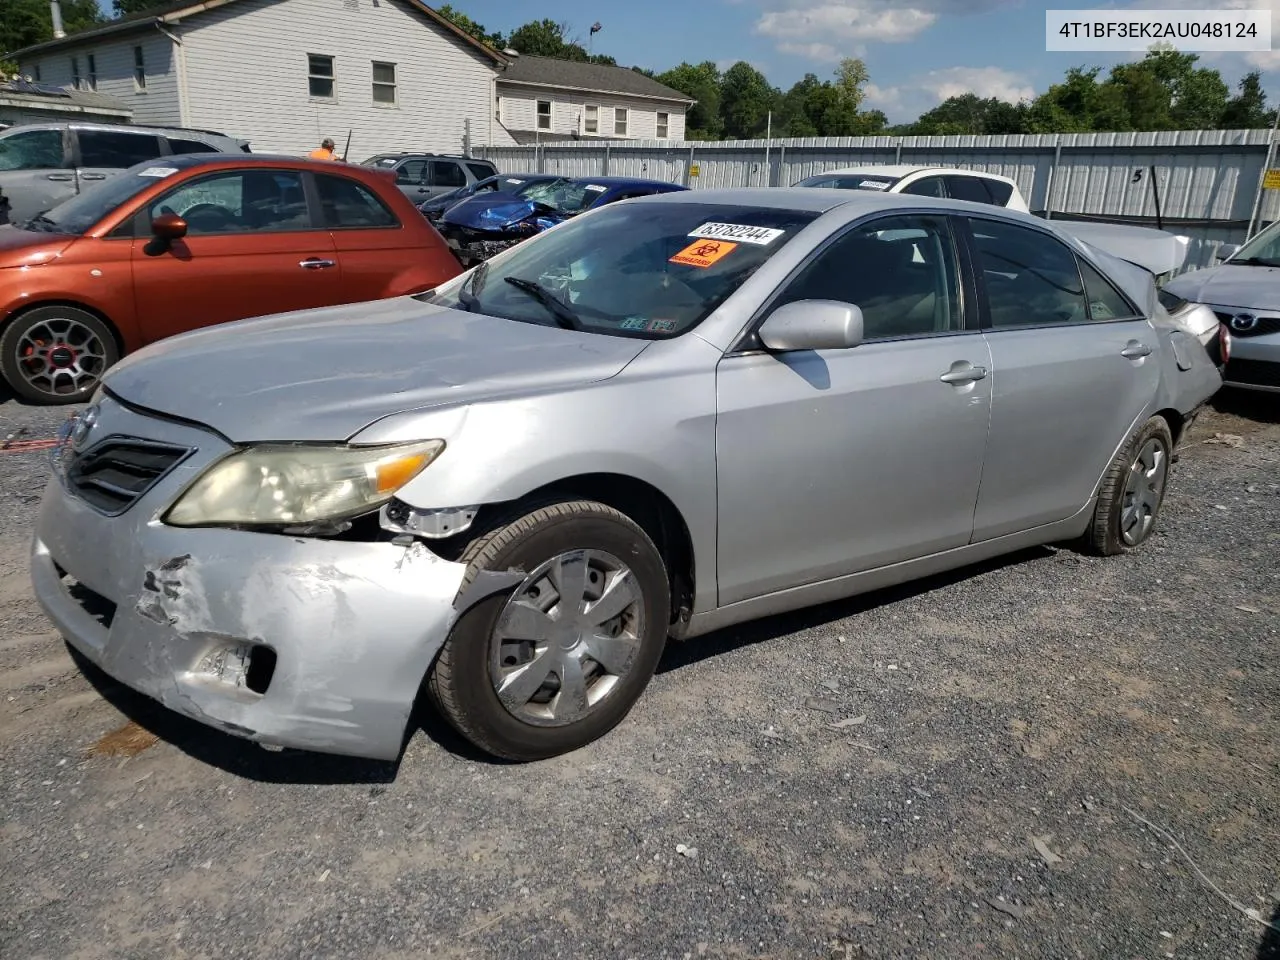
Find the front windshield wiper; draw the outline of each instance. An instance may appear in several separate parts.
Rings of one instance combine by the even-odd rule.
[[[489,265],[488,261],[483,261],[475,269],[468,281],[459,288],[457,296],[460,306],[471,312],[478,312],[479,302],[478,292],[483,284]]]
[[[29,220],[23,225],[25,229],[42,232],[52,232],[60,228],[57,222],[42,214]]]
[[[1233,259],[1227,262],[1233,265],[1243,265],[1254,266],[1275,267],[1280,266],[1280,262],[1275,260],[1257,257],[1250,257],[1242,259]]]
[[[508,276],[503,278],[505,282],[529,294],[547,309],[561,327],[572,330],[582,330],[581,318],[571,307],[539,283],[519,277]]]

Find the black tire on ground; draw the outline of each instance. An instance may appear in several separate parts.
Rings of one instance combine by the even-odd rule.
[[[598,502],[579,500],[544,505],[472,542],[459,560],[470,564],[463,588],[481,571],[516,569],[531,571],[557,555],[574,550],[599,550],[615,556],[629,567],[641,592],[645,626],[633,662],[612,691],[583,718],[562,726],[540,726],[524,721],[506,709],[494,689],[490,670],[492,637],[509,595],[503,593],[480,602],[457,621],[428,678],[430,700],[461,735],[487,753],[509,760],[534,761],[569,752],[605,735],[625,717],[652,677],[665,646],[670,618],[670,585],[659,551],[641,528],[621,512]]]
[[[1131,551],[1146,541],[1154,530],[1167,486],[1168,472],[1173,452],[1173,440],[1168,423],[1161,417],[1150,418],[1117,454],[1108,468],[1101,485],[1092,523],[1085,536],[1085,546],[1090,552],[1104,556],[1112,556]],[[1151,522],[1146,532],[1135,543],[1127,543],[1122,534],[1122,521],[1126,505],[1126,486],[1132,472],[1139,469],[1136,459],[1152,440],[1161,446],[1165,460],[1163,480],[1151,514]]]
[[[35,403],[51,405],[87,402],[96,389],[103,373],[119,359],[119,350],[114,334],[104,322],[89,312],[70,306],[44,306],[31,309],[15,317],[5,328],[0,338],[0,374],[10,388],[21,398]],[[96,358],[81,360],[83,373],[73,385],[67,375],[60,374],[52,378],[36,370],[33,376],[31,362],[20,355],[29,346],[28,333],[36,330],[38,339],[48,341],[48,334],[73,333],[68,339],[73,348],[89,343]],[[50,369],[47,363],[42,365],[42,371]],[[40,332],[41,325],[46,325],[44,334]]]

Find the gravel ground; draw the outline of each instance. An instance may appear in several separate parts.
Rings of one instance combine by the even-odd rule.
[[[46,469],[41,453],[0,454],[0,806],[0,954],[6,958],[633,957],[1280,958],[1280,671],[1280,402],[1227,396],[1197,428],[1174,475],[1159,536],[1137,555],[1101,561],[1047,548],[907,587],[746,626],[668,649],[660,673],[630,719],[604,740],[565,758],[519,767],[478,759],[430,718],[397,766],[262,749],[181,720],[74,662],[29,597],[24,554]],[[66,413],[0,403],[0,438],[24,426],[32,437],[50,437]],[[1212,442],[1215,433],[1239,436],[1239,446]]]

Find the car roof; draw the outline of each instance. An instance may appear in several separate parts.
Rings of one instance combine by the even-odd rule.
[[[844,208],[853,216],[887,210],[922,207],[943,209],[961,213],[1011,219],[1032,224],[1044,229],[1049,226],[1045,221],[1026,213],[997,205],[905,194],[831,188],[785,187],[756,187],[694,190],[650,196],[632,201],[639,203],[691,203],[730,206],[752,206],[760,208],[808,212],[821,214],[837,208]]]
[[[581,176],[564,178],[575,182],[586,183],[609,187],[644,186],[655,186],[667,188],[680,188],[680,185],[667,181],[653,179],[607,176],[601,177]]]
[[[914,174],[955,174],[976,176],[1011,183],[1015,183],[1012,179],[1001,175],[982,171],[952,167],[900,165],[869,165],[854,167],[844,167],[821,171],[805,178],[832,175],[853,175],[894,177],[899,178]]]
[[[171,135],[194,134],[206,137],[212,137],[237,142],[237,138],[222,132],[198,128],[177,127],[140,124],[125,124],[79,120],[61,121],[48,120],[20,124],[9,127],[12,131],[43,130],[63,130],[69,128],[80,130],[100,130],[104,131]]]

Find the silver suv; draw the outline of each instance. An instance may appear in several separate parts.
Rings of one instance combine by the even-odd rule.
[[[445,155],[425,153],[380,154],[363,161],[362,165],[395,171],[397,185],[401,192],[417,204],[434,197],[484,180],[500,173],[492,162],[458,155]]]
[[[63,122],[23,124],[0,131],[0,222],[22,223],[97,183],[138,163],[174,154],[249,152],[249,143],[210,131],[125,125]]]

